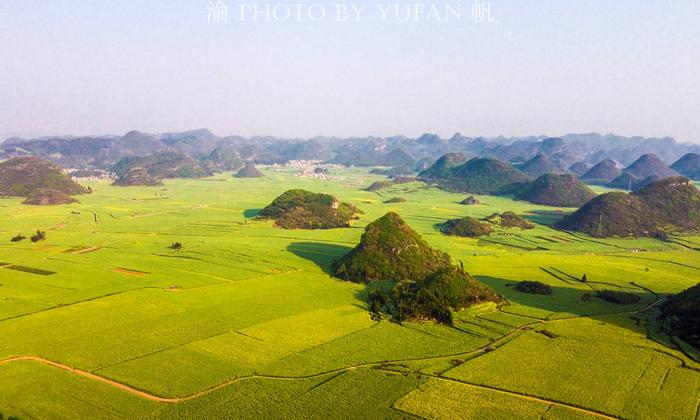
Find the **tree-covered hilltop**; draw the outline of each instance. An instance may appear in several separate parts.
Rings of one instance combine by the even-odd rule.
[[[694,180],[700,180],[700,154],[696,153],[688,153],[669,167],[682,175]]]
[[[555,163],[548,157],[542,153],[538,153],[537,155],[517,167],[520,171],[531,177],[536,178],[546,174],[559,174],[567,171]]]
[[[333,264],[334,276],[357,283],[368,283],[375,280],[390,280],[401,281],[421,278],[450,263],[450,258],[447,254],[434,250],[397,214],[393,212],[389,212],[384,216],[370,223],[361,237],[360,244],[339,260]]]
[[[593,167],[586,162],[580,161],[573,164],[568,167],[568,171],[579,177],[583,176],[586,173]]]
[[[375,316],[387,315],[397,321],[409,319],[434,319],[440,322],[452,323],[451,310],[457,310],[481,301],[500,301],[496,294],[475,280],[468,274],[452,266],[449,255],[433,249],[408,225],[396,213],[390,212],[367,226],[358,246],[333,264],[332,269],[336,277],[358,283],[370,283],[383,280],[391,282],[392,288],[370,287],[369,297],[371,310]]]
[[[523,200],[538,204],[561,207],[579,207],[595,197],[597,194],[573,175],[546,174],[541,176],[534,181],[527,183],[517,189],[514,195],[516,199]]]
[[[612,159],[606,158],[597,163],[580,177],[581,179],[592,184],[599,184],[604,185],[610,182],[621,174],[622,170],[618,166]]]
[[[671,296],[661,307],[663,325],[669,334],[677,336],[700,350],[700,282],[698,284],[687,289],[678,294]]]
[[[462,200],[459,204],[466,205],[477,205],[481,204],[479,200],[474,197],[473,195],[470,196]]]
[[[155,185],[159,184],[161,179],[174,178],[197,178],[210,175],[210,172],[203,167],[200,162],[186,155],[180,153],[164,151],[141,157],[129,157],[121,159],[113,168],[118,178],[113,184],[119,186],[142,185]]]
[[[145,168],[139,167],[135,167],[127,170],[118,178],[114,181],[112,185],[117,186],[156,186],[163,185],[160,179],[151,176]]]
[[[258,170],[254,163],[247,163],[244,167],[237,172],[234,176],[238,178],[257,178],[264,177],[264,174]]]
[[[535,226],[522,217],[518,215],[511,211],[507,211],[500,214],[498,213],[494,213],[482,219],[482,220],[490,223],[496,225],[506,228],[533,229]]]
[[[458,164],[461,155],[447,155],[442,157],[429,169],[419,174],[419,179],[435,184],[444,189],[455,192],[470,192],[480,194],[486,194],[493,193],[506,186],[513,184],[529,181],[529,177],[506,162],[488,158],[474,158],[463,164]]]
[[[493,232],[493,228],[489,223],[483,222],[471,217],[467,216],[462,218],[448,220],[439,227],[442,232],[449,235],[474,238],[487,235]]]
[[[4,162],[0,163],[0,195],[22,197],[28,197],[42,189],[55,190],[67,195],[87,194],[88,190],[73,180],[70,176],[65,174],[58,165],[43,159],[31,156],[13,158]]]
[[[211,171],[231,171],[240,169],[243,165],[243,162],[237,150],[231,145],[223,145],[213,150],[209,155],[202,158],[202,163],[204,167]]]
[[[347,227],[360,211],[352,204],[341,202],[332,195],[311,192],[300,189],[296,189],[287,191],[278,197],[270,204],[260,211],[257,217],[263,219],[270,219],[275,221],[276,225],[286,229],[327,229]]]
[[[672,177],[651,183],[639,190],[629,194],[621,192],[610,192],[598,196],[570,215],[554,225],[560,229],[584,232],[595,237],[624,236],[647,237],[665,237],[670,233],[681,231],[695,232],[700,230],[700,192],[689,179],[682,177]]]
[[[452,168],[462,165],[467,162],[466,156],[460,153],[447,153],[441,157],[434,163],[431,166],[419,173],[419,177],[429,181],[435,180],[448,177]]]
[[[679,175],[678,173],[664,164],[655,154],[645,154],[630,165],[617,177],[607,185],[612,188],[635,189],[639,189],[651,182],[654,181]]]

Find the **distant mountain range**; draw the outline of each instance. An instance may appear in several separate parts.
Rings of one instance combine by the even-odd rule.
[[[178,133],[149,134],[133,130],[123,136],[101,136],[79,137],[74,136],[44,137],[31,139],[11,138],[0,144],[0,159],[26,155],[40,156],[66,167],[81,168],[91,167],[110,169],[123,158],[143,156],[163,151],[180,153],[202,161],[211,169],[233,169],[240,166],[243,161],[266,164],[287,162],[291,160],[317,160],[346,165],[365,166],[389,166],[397,168],[397,172],[418,171],[425,169],[427,165],[447,153],[459,153],[467,160],[474,157],[491,158],[509,162],[534,177],[550,172],[565,173],[571,168],[590,168],[606,158],[626,167],[645,154],[654,154],[667,166],[689,153],[700,154],[700,145],[678,143],[672,138],[625,137],[609,134],[570,134],[560,137],[535,136],[515,138],[468,137],[458,133],[448,139],[432,134],[425,134],[417,138],[401,136],[383,137],[317,137],[309,139],[266,137],[217,136],[204,128]]]

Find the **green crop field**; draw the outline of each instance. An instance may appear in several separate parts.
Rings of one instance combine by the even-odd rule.
[[[363,189],[380,178],[363,169],[331,169],[332,180],[299,177],[292,169],[267,168],[265,178],[241,179],[226,173],[199,180],[168,180],[160,187],[113,187],[103,183],[89,184],[95,193],[79,197],[80,203],[47,207],[24,206],[20,199],[0,198],[0,414],[22,418],[131,418],[154,417],[237,418],[493,418],[523,417],[564,418],[699,419],[700,387],[699,351],[659,331],[657,306],[665,297],[700,282],[700,237],[680,237],[671,242],[648,239],[599,239],[555,230],[548,226],[570,210],[539,206],[502,197],[478,196],[481,206],[459,205],[464,197],[415,182],[369,193]],[[470,273],[506,298],[507,305],[483,304],[455,314],[453,326],[422,322],[397,323],[372,320],[367,309],[365,286],[338,280],[329,275],[330,264],[357,244],[365,226],[390,210],[398,213],[434,247],[448,253]],[[329,193],[365,212],[350,228],[308,231],[280,229],[253,216],[282,192],[292,188]],[[473,239],[444,236],[435,225],[462,216],[483,217],[509,209],[537,225],[531,230],[497,228],[491,236]],[[590,296],[601,290],[621,290],[640,296],[640,302],[622,306]],[[512,287],[522,280],[536,280],[552,287],[552,295],[528,295]],[[46,241],[9,242],[17,233],[30,237],[38,228],[47,232]],[[383,204],[392,197],[404,198],[407,202]],[[182,250],[170,249],[172,242],[181,242]]]

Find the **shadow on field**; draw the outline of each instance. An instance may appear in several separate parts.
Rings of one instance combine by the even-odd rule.
[[[287,250],[291,252],[295,255],[310,261],[319,266],[325,273],[330,274],[330,269],[333,262],[349,252],[353,248],[345,246],[331,243],[315,242],[294,242],[288,245]]]
[[[523,217],[528,220],[535,223],[545,225],[551,225],[557,222],[563,218],[568,212],[557,210],[533,210],[524,214]]]
[[[252,208],[254,209],[247,209],[243,211],[243,214],[245,218],[253,218],[257,216],[258,214],[262,209],[256,208]]]

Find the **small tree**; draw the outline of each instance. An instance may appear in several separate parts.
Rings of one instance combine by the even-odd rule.
[[[18,235],[11,238],[11,242],[18,242],[23,240],[27,238],[21,234],[18,234]]]
[[[42,241],[46,239],[46,233],[45,231],[37,230],[35,235],[34,235],[29,239],[33,242],[37,242]]]
[[[587,275],[584,273],[581,279],[582,282],[587,282]]]
[[[170,248],[176,250],[180,250],[182,248],[182,244],[179,242],[173,242],[170,246]]]

